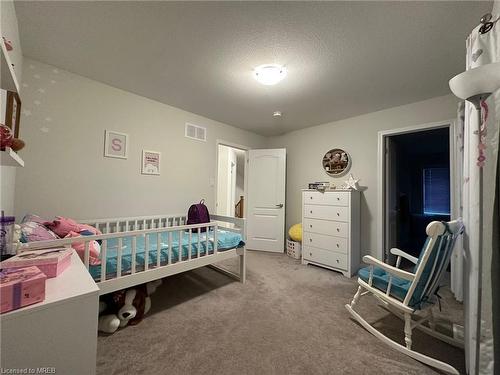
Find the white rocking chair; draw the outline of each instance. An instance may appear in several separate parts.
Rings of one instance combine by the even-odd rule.
[[[392,266],[370,256],[364,256],[363,261],[370,265],[358,272],[358,279],[359,287],[351,303],[346,305],[347,309],[356,320],[367,330],[376,337],[396,350],[430,366],[451,374],[460,374],[455,368],[446,363],[412,350],[412,330],[416,328],[451,345],[463,348],[463,343],[451,337],[436,331],[432,310],[437,298],[435,293],[438,288],[442,277],[448,266],[456,238],[463,232],[463,225],[461,219],[447,223],[434,221],[427,226],[426,231],[428,237],[418,259],[396,248],[391,249],[391,253],[397,257],[396,266]],[[404,321],[405,346],[393,341],[376,329],[358,314],[354,309],[360,298],[369,293],[373,294],[383,305],[388,310],[393,313]],[[402,257],[416,264],[412,273],[399,268]],[[428,326],[424,325],[428,321]]]

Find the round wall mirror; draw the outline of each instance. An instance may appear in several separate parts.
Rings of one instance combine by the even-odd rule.
[[[334,177],[338,177],[343,175],[348,172],[351,166],[351,157],[347,152],[342,149],[335,148],[328,151],[324,156],[322,162],[323,167],[328,175]]]

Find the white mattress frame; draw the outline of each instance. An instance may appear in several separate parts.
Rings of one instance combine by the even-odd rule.
[[[85,220],[80,221],[98,228],[103,234],[45,241],[30,242],[23,245],[21,251],[46,249],[63,246],[70,247],[72,243],[84,243],[85,248],[84,263],[85,267],[89,270],[89,246],[91,241],[101,240],[101,258],[106,259],[107,242],[111,239],[118,239],[117,266],[116,275],[106,275],[106,262],[101,263],[101,278],[96,282],[100,289],[101,295],[166,277],[201,267],[209,266],[244,283],[246,278],[246,247],[218,251],[217,244],[217,229],[222,226],[225,230],[241,234],[245,241],[246,228],[245,219],[215,215],[210,215],[210,223],[186,225],[187,219],[185,215],[157,215],[153,216],[130,217],[103,219]],[[214,231],[213,248],[212,254],[200,255],[199,246],[197,254],[191,255],[192,244],[191,235],[195,228],[206,228]],[[160,265],[160,259],[161,245],[157,250],[157,265],[149,265],[149,236],[145,235],[156,234],[159,237],[166,232],[169,239],[168,253],[168,264]],[[173,232],[179,232],[179,236],[188,236],[188,259],[172,263],[171,244]],[[122,275],[121,265],[122,253],[122,242],[125,237],[132,238],[132,263],[130,271]],[[136,270],[136,239],[140,236],[145,236],[144,270]],[[239,257],[239,273],[237,274],[213,264],[234,257]],[[206,241],[212,241],[207,237]]]

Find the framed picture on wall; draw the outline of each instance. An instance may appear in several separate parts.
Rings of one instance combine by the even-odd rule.
[[[160,175],[160,159],[161,153],[154,151],[142,150],[142,164],[141,173],[147,175]]]
[[[106,130],[105,133],[105,142],[104,157],[116,158],[127,159],[128,155],[128,134],[123,133],[119,132]]]
[[[21,111],[21,101],[18,94],[14,92],[7,91],[6,97],[5,120],[5,125],[10,128],[15,138],[19,138],[20,115]]]
[[[322,165],[326,173],[330,176],[335,177],[339,177],[344,175],[348,172],[350,168],[352,163],[350,155],[344,150],[339,148],[335,148],[328,151],[324,156],[322,160]]]

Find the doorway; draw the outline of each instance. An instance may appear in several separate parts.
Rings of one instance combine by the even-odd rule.
[[[379,184],[380,188],[379,197],[381,215],[379,228],[380,242],[380,259],[391,262],[390,248],[398,248],[418,258],[427,236],[425,230],[428,223],[432,221],[449,221],[455,217],[454,190],[454,143],[453,122],[434,124],[379,133]]]
[[[218,157],[217,166],[216,212],[218,215],[243,218],[245,215],[245,190],[246,156],[247,150],[219,143],[217,153]]]
[[[215,189],[216,213],[222,216],[241,217],[246,219],[246,225],[245,240],[248,250],[253,250],[277,252],[284,252],[285,230],[285,214],[286,204],[285,199],[286,171],[286,149],[254,149],[220,140],[216,144],[217,149]]]

